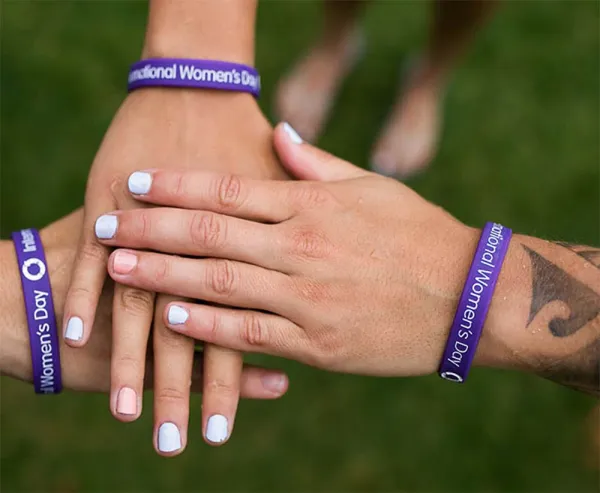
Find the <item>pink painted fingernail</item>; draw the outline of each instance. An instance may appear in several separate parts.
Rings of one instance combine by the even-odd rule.
[[[127,415],[137,415],[137,397],[136,392],[132,389],[127,387],[123,387],[119,392],[117,396],[117,404],[116,409],[118,414]]]
[[[268,390],[274,393],[279,394],[283,391],[285,386],[286,378],[283,374],[278,374],[270,373],[261,377],[262,385]]]
[[[136,267],[137,263],[137,256],[127,252],[119,251],[114,255],[113,262],[113,268],[115,273],[123,275],[128,274]]]

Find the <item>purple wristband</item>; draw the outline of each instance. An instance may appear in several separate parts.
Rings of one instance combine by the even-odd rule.
[[[34,389],[36,393],[59,393],[62,388],[60,360],[60,352],[54,308],[48,271],[42,244],[38,231],[34,229],[25,229],[11,234],[15,248],[21,276],[29,333],[33,372]]]
[[[457,309],[450,331],[445,351],[438,372],[441,377],[448,380],[460,383],[465,381],[472,363],[491,302],[494,291],[512,234],[511,230],[497,223],[487,223],[483,229],[476,251]]]
[[[260,76],[254,68],[241,64],[223,61],[191,59],[165,59],[149,59],[138,61],[131,66],[128,81],[128,90],[132,91],[142,87],[152,87],[161,86],[211,89],[252,93],[254,97],[258,98],[260,94]]]

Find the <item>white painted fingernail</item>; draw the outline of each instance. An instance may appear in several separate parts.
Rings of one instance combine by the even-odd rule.
[[[210,417],[207,423],[206,435],[206,439],[214,443],[218,443],[222,442],[226,440],[228,436],[228,421],[226,417],[222,415],[217,414]]]
[[[285,131],[288,135],[291,140],[296,144],[300,144],[303,143],[303,139],[300,136],[293,128],[289,123],[285,122],[283,125],[283,127]]]
[[[170,422],[164,422],[160,427],[158,433],[158,447],[159,451],[164,452],[171,452],[179,450],[181,447],[181,438],[180,433],[177,427],[174,423]]]
[[[189,316],[188,312],[184,309],[176,305],[170,305],[167,316],[169,324],[174,325],[178,325],[183,324],[188,320]]]
[[[109,239],[113,238],[117,230],[118,222],[117,217],[113,215],[102,215],[96,220],[95,227],[95,233],[97,238],[102,239]]]
[[[77,341],[81,340],[83,336],[83,322],[81,318],[77,317],[71,317],[68,322],[65,331],[65,338],[70,340]]]
[[[152,181],[152,175],[146,172],[135,172],[131,174],[128,180],[128,187],[129,191],[133,194],[140,195],[148,193],[151,187]]]

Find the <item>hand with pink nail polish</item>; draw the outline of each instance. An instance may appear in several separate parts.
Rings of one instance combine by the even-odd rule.
[[[149,185],[147,177],[139,175],[128,176],[142,165],[152,169],[170,169],[177,168],[222,170],[260,178],[286,178],[271,148],[272,129],[253,97],[244,93],[173,88],[147,88],[129,93],[107,132],[90,171],[85,200],[84,228],[67,297],[64,318],[65,339],[72,347],[84,347],[92,333],[92,323],[105,276],[109,251],[97,240],[108,240],[118,233],[118,213],[133,207],[135,203],[128,192],[143,194]],[[155,363],[155,444],[159,453],[168,453],[160,448],[161,425],[172,422],[181,433],[187,426],[189,414],[189,396],[188,385],[194,354],[194,340],[167,330],[159,315],[167,304],[177,298],[116,284],[113,311],[113,360],[111,368],[111,410],[117,419],[130,422],[139,416],[147,345],[152,343]],[[252,65],[254,57],[254,26],[256,2],[209,2],[152,0],[149,15],[143,58],[167,57],[220,59]],[[241,353],[208,344],[204,348],[205,391],[203,399],[203,429],[206,442],[215,444],[208,432],[211,417],[220,415],[227,419],[227,438],[231,435],[238,402],[243,357]],[[122,257],[123,269],[128,268],[128,258]],[[138,405],[132,414],[134,396]],[[187,441],[182,433],[181,444]]]
[[[32,377],[29,337],[17,263],[14,256],[14,248],[11,241],[0,241],[0,347],[0,371],[3,375],[30,382]],[[113,301],[113,283],[108,282],[100,298],[94,322],[94,330],[88,344],[80,349],[71,348],[60,338],[61,367],[64,388],[84,392],[108,392],[110,388],[110,372],[112,349],[111,313]],[[41,236],[48,264],[57,318],[62,314],[68,285],[72,275],[77,248],[77,241],[83,224],[83,211],[79,210],[42,229]],[[279,371],[247,366],[243,370],[241,389],[242,397],[260,399],[274,399],[284,394],[287,388],[287,376]],[[124,387],[119,393],[123,412],[127,414],[138,414],[139,397]],[[201,359],[197,360],[193,369],[192,390],[199,393],[202,389],[203,381]],[[146,378],[143,387],[151,389],[153,377],[153,362],[148,358]]]

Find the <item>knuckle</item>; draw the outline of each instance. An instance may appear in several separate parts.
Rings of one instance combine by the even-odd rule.
[[[93,241],[84,244],[80,251],[79,258],[79,262],[92,262],[97,263],[101,262],[105,264],[107,255],[107,249],[102,245]]]
[[[177,353],[181,354],[190,348],[189,343],[191,341],[181,334],[176,333],[168,329],[161,323],[159,328],[155,327],[155,337],[153,345],[155,354],[158,351],[168,354],[172,354]]]
[[[219,378],[215,378],[208,381],[206,384],[205,392],[225,397],[233,397],[240,393],[238,387],[231,382]]]
[[[217,249],[224,240],[225,232],[225,222],[217,214],[202,212],[195,212],[190,227],[190,235],[192,243],[202,249]]]
[[[328,256],[331,250],[331,246],[329,242],[323,235],[312,228],[306,227],[300,227],[294,229],[291,234],[291,239],[290,244],[292,256],[310,260],[322,259]]]
[[[207,342],[211,341],[215,341],[219,340],[220,332],[221,334],[221,318],[217,313],[213,313],[207,323],[209,330],[208,339],[207,337]]]
[[[77,307],[77,310],[81,313],[87,313],[89,314],[94,312],[99,294],[89,287],[81,285],[82,286],[72,286],[69,291],[67,299],[71,307]]]
[[[211,268],[207,269],[208,275],[207,283],[209,288],[216,294],[227,297],[232,295],[235,289],[236,279],[237,278],[233,262],[223,259],[217,259],[213,261]]]
[[[79,286],[73,286],[69,291],[69,298],[86,299],[90,298],[95,296],[97,294],[88,286],[81,285]]]
[[[297,294],[300,299],[304,300],[312,305],[315,304],[322,304],[327,302],[331,299],[331,295],[328,286],[316,281],[308,281],[306,280],[296,284],[296,288]]]
[[[230,210],[235,209],[240,205],[241,193],[241,181],[239,177],[235,175],[226,175],[216,180],[216,196],[218,204],[224,209]]]
[[[127,195],[126,190],[126,185],[124,177],[120,176],[114,176],[110,181],[109,185],[109,189],[111,194],[113,198],[121,198]]]
[[[304,183],[290,188],[291,198],[292,202],[297,203],[306,208],[317,208],[328,204],[332,197],[329,191],[321,185],[312,183]]]
[[[171,189],[171,196],[176,198],[177,197],[181,197],[185,195],[186,191],[186,180],[184,180],[184,175],[179,172],[174,180],[173,185]]]
[[[325,368],[335,369],[340,361],[344,361],[345,347],[343,341],[336,333],[334,329],[325,327],[317,335],[314,340],[313,363],[320,367]]]
[[[167,386],[158,388],[155,396],[157,401],[171,403],[178,405],[183,404],[186,400],[186,392],[182,389],[176,387],[170,386]]]
[[[171,262],[169,258],[165,256],[161,256],[156,259],[156,262],[154,272],[154,280],[158,285],[169,279],[171,271]]]
[[[267,332],[262,319],[256,314],[252,313],[248,313],[244,315],[242,326],[242,339],[247,345],[258,347],[267,345]]]
[[[140,289],[128,288],[121,290],[119,303],[122,309],[128,313],[135,315],[142,315],[153,309],[153,294]]]
[[[114,364],[118,372],[122,373],[126,372],[130,377],[135,377],[139,376],[142,372],[144,363],[138,358],[133,355],[128,353],[124,353],[116,356]]]
[[[132,222],[131,226],[133,231],[133,236],[138,239],[144,242],[149,238],[150,234],[150,218],[147,210],[139,210],[136,216],[136,220]]]

